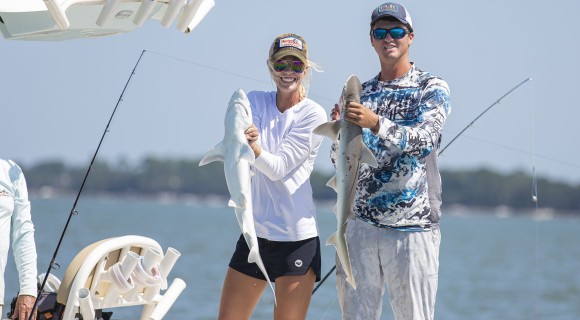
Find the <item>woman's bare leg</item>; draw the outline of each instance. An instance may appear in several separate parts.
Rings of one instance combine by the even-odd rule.
[[[266,281],[254,278],[246,275],[229,267],[224,281],[220,303],[218,320],[240,320],[249,319],[259,300],[266,286]]]
[[[274,310],[274,320],[294,320],[305,319],[307,314],[316,277],[312,269],[309,269],[305,275],[297,276],[286,276],[278,277],[275,282],[276,286],[275,286],[277,305]]]

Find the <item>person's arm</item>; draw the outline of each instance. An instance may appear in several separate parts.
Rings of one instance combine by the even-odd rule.
[[[326,121],[326,117],[323,112],[312,112],[308,114],[287,133],[284,138],[276,153],[271,153],[262,149],[257,143],[252,146],[257,157],[254,164],[255,168],[261,171],[273,181],[280,180],[302,163],[308,158],[311,152],[316,152],[323,138],[312,134],[313,129]]]
[[[371,129],[373,133],[390,142],[396,147],[407,153],[417,156],[427,156],[434,148],[438,142],[446,118],[450,111],[450,97],[448,85],[444,81],[437,79],[432,79],[428,85],[424,88],[419,104],[421,112],[421,119],[412,125],[400,125],[384,117],[377,115],[369,109],[359,104],[355,104],[351,103],[348,108],[348,117],[344,117],[348,120],[358,124],[362,127]]]
[[[19,167],[16,165],[10,169],[10,175],[14,185],[14,210],[12,216],[12,246],[14,258],[19,277],[20,288],[14,315],[21,319],[27,319],[32,310],[33,305],[37,294],[37,257],[34,236],[34,226],[31,219],[31,208],[28,196],[26,181],[22,172]]]

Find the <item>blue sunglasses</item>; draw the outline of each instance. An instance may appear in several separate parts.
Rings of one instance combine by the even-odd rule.
[[[387,34],[390,34],[393,39],[399,39],[403,38],[407,34],[411,32],[402,27],[395,27],[390,29],[376,28],[378,29],[371,30],[371,35],[377,40],[381,40],[385,38],[386,38]]]

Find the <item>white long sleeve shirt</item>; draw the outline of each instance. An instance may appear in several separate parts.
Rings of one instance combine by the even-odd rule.
[[[313,169],[314,161],[322,141],[322,137],[312,134],[313,129],[327,121],[326,111],[315,102],[306,98],[281,114],[276,105],[276,92],[260,92],[254,91],[247,94],[251,105],[254,125],[259,129],[259,142],[262,148],[262,152],[255,162],[253,168],[252,187],[253,207],[256,232],[259,237],[274,241],[298,241],[318,236],[318,230],[316,222],[316,212],[310,182],[310,175]]]
[[[34,227],[31,218],[30,203],[28,199],[28,193],[25,178],[19,166],[11,160],[6,160],[0,159],[0,305],[4,305],[4,293],[5,287],[4,274],[10,242],[10,236],[12,239],[12,245],[15,263],[19,275],[20,295],[30,295],[36,297],[37,293],[37,261],[36,248],[34,238]]]

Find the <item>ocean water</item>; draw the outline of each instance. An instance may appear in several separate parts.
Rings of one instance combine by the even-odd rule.
[[[541,220],[515,215],[496,215],[484,212],[461,215],[445,213],[441,222],[442,237],[439,284],[436,309],[436,319],[451,320],[513,320],[526,319],[569,320],[580,318],[580,219],[560,218]],[[156,199],[111,199],[82,197],[77,206],[78,214],[72,217],[56,260],[61,267],[50,272],[61,279],[68,264],[83,247],[105,238],[132,234],[154,238],[163,248],[174,247],[182,253],[168,279],[179,277],[188,285],[164,319],[216,319],[222,282],[236,241],[240,232],[232,209],[227,207],[225,200],[217,200],[212,203],[193,201],[160,201]],[[32,204],[36,234],[39,273],[46,272],[73,203],[73,198],[33,199]],[[313,296],[307,319],[340,319],[340,311],[336,295],[335,278],[333,273]],[[336,221],[328,206],[319,206],[318,219],[322,242],[335,230]],[[271,319],[273,307],[272,291],[266,290],[251,319]],[[11,252],[5,277],[7,300],[16,294],[18,282]],[[112,309],[114,319],[139,319],[140,306]],[[325,245],[322,249],[323,275],[334,266],[334,247]],[[386,296],[382,319],[394,319]]]

